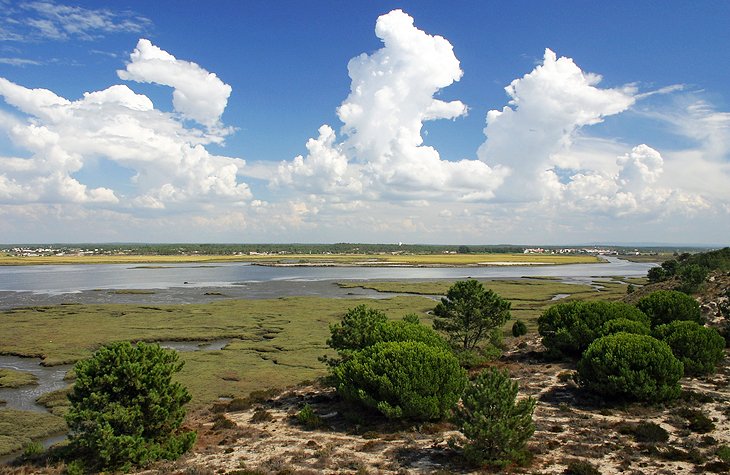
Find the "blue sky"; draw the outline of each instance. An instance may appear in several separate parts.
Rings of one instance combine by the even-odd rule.
[[[691,2],[504,2],[265,2],[240,1],[0,2],[0,242],[146,241],[153,242],[371,242],[561,244],[591,242],[645,242],[726,244],[730,231],[730,48],[730,3],[722,1]]]

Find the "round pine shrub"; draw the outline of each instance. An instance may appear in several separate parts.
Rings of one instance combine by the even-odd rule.
[[[518,337],[526,334],[527,333],[527,329],[526,325],[523,321],[519,320],[517,320],[513,323],[512,328],[512,333],[514,337]]]
[[[408,342],[381,342],[354,353],[351,358],[334,368],[333,373],[338,393],[348,400],[376,409],[389,418],[396,419],[400,418],[424,420],[444,418],[458,401],[466,383],[466,373],[459,365],[458,359],[446,348],[434,347],[422,342],[406,341]]]
[[[674,354],[684,365],[685,373],[695,375],[714,373],[717,365],[724,356],[725,339],[714,329],[705,327],[692,321],[676,321],[656,327],[653,333],[656,338],[668,344]]]
[[[589,390],[607,398],[615,397],[650,402],[657,402],[676,398],[680,393],[679,379],[683,376],[683,365],[672,353],[668,345],[650,336],[624,333],[618,333],[597,339],[587,349],[578,364],[578,376],[580,384]]]
[[[634,306],[620,302],[590,301],[591,302],[575,301],[556,304],[550,307],[538,318],[538,330],[543,339],[543,343],[553,355],[579,357],[591,343],[602,335],[601,331],[604,324],[610,320],[623,319],[639,322],[648,326],[649,322],[648,317]]]
[[[661,290],[652,293],[647,296],[642,298],[637,302],[636,306],[650,318],[652,328],[664,324],[670,323],[677,320],[693,321],[700,324],[704,323],[700,312],[700,308],[698,302],[690,296],[682,292],[671,290]]]
[[[525,444],[534,432],[535,428],[532,417],[536,402],[533,398],[524,398],[517,402],[518,384],[510,379],[508,372],[490,368],[480,373],[475,380],[468,385],[462,398],[462,404],[455,409],[455,420],[467,441],[460,447],[465,458],[470,462],[477,465],[488,465],[504,466],[513,461],[520,461],[524,456]]]
[[[609,320],[601,327],[600,334],[602,336],[623,332],[627,333],[645,335],[650,335],[650,328],[646,323],[638,321],[626,319],[627,318],[619,318],[617,319]]]
[[[372,344],[372,337],[376,327],[388,321],[387,316],[382,312],[364,305],[360,305],[356,307],[349,309],[344,316],[341,322],[330,325],[331,338],[327,340],[327,344],[332,348],[338,351],[358,350],[363,348]]]
[[[100,470],[127,470],[133,466],[142,466],[159,459],[175,459],[190,448],[196,439],[196,432],[181,432],[179,429],[185,415],[184,405],[192,398],[182,384],[172,381],[172,376],[183,367],[176,351],[163,349],[156,344],[117,342],[101,348],[90,359],[79,361],[75,366],[76,380],[68,398],[72,404],[66,417],[69,428],[70,446],[75,456],[85,460],[86,466]]]

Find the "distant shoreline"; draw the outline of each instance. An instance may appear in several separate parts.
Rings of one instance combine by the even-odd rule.
[[[0,256],[0,266],[59,265],[125,264],[144,265],[150,269],[163,264],[180,264],[247,263],[253,265],[277,267],[471,267],[494,266],[533,266],[601,263],[606,261],[602,257],[593,255],[514,254],[335,254],[329,255],[292,254],[288,255],[177,255],[173,256],[161,255],[119,255],[115,256],[101,255],[79,256]]]

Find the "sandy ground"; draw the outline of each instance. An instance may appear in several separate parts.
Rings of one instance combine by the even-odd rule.
[[[717,374],[704,378],[683,380],[684,395],[679,401],[660,406],[602,404],[576,386],[569,377],[574,368],[567,363],[552,363],[541,360],[538,338],[531,338],[507,351],[496,365],[508,368],[520,384],[521,395],[538,399],[535,415],[536,431],[528,446],[533,458],[528,466],[506,468],[508,473],[561,474],[572,460],[592,463],[603,474],[664,474],[727,473],[715,453],[718,447],[730,444],[730,371],[727,360]],[[199,414],[199,440],[195,452],[172,464],[163,464],[141,473],[152,475],[172,473],[327,473],[367,473],[380,474],[413,473],[492,473],[496,470],[478,470],[464,466],[448,445],[449,438],[460,435],[449,423],[390,426],[379,420],[360,420],[350,415],[331,389],[316,384],[294,388],[260,401],[241,411]],[[624,429],[628,426],[654,421],[669,433],[668,442],[640,443]],[[700,433],[689,428],[687,419],[680,416],[682,408],[698,409],[713,420],[715,427],[710,432]],[[321,418],[321,427],[313,429],[304,428],[294,416],[308,403]]]

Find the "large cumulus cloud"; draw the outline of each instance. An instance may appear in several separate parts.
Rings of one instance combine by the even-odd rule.
[[[424,121],[442,119],[455,119],[467,113],[467,106],[458,100],[448,102],[433,98],[438,92],[461,78],[462,72],[452,46],[445,38],[428,34],[415,27],[413,18],[398,9],[378,18],[374,33],[383,43],[383,47],[370,55],[362,54],[350,60],[348,70],[351,81],[351,92],[336,111],[343,124],[341,131],[345,139],[337,143],[331,128],[326,126],[326,140],[321,134],[317,148],[311,140],[307,145],[309,155],[281,165],[273,184],[287,183],[296,188],[326,192],[336,189],[346,192],[361,190],[375,197],[400,200],[427,197],[434,199],[482,199],[491,197],[492,191],[502,180],[503,172],[477,160],[450,161],[442,159],[438,150],[423,144],[422,129]]]
[[[18,111],[20,115],[0,114],[0,125],[16,147],[27,152],[27,157],[3,157],[0,161],[0,200],[6,203],[61,202],[94,203],[127,207],[164,208],[178,204],[215,201],[241,202],[252,197],[247,184],[238,182],[237,175],[244,164],[243,160],[212,154],[205,148],[208,143],[222,143],[222,136],[217,129],[205,131],[188,127],[174,115],[157,110],[149,97],[133,92],[127,85],[115,85],[103,90],[85,93],[82,99],[70,100],[45,89],[29,89],[0,77],[0,96]],[[211,101],[216,104],[212,110],[196,107],[197,102],[183,102],[178,106],[183,115],[189,114],[204,124],[217,124],[230,87],[193,63],[179,62],[175,70],[176,80],[171,82],[177,98],[184,97],[191,88],[204,95],[206,90],[197,86],[210,83]],[[90,187],[75,177],[88,163],[107,160],[130,172],[131,181],[122,188],[133,192],[121,193],[109,186]],[[155,51],[161,58],[174,58],[145,40],[140,40],[141,48]],[[132,56],[132,65],[141,55],[138,48]],[[156,81],[166,85],[164,77],[158,75]]]

